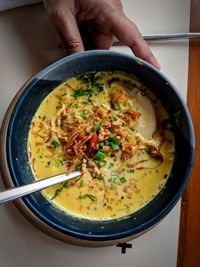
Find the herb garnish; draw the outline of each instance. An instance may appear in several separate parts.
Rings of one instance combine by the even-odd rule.
[[[119,149],[119,140],[115,135],[111,135],[109,139],[108,140],[109,144],[112,148],[114,151],[120,150]]]
[[[58,167],[63,166],[63,161],[59,159],[56,159],[54,162],[55,166]]]
[[[121,107],[119,103],[114,103],[113,106],[115,110],[121,110]]]
[[[96,178],[99,180],[104,180],[104,177],[101,175]]]
[[[90,98],[93,94],[97,94],[103,91],[104,89],[104,85],[98,82],[100,78],[98,77],[96,77],[96,73],[92,72],[88,73],[79,74],[76,79],[83,81],[81,82],[89,83],[89,89],[80,88],[80,89],[74,91],[73,96],[76,100],[78,97],[85,96],[90,96]]]
[[[48,161],[46,167],[46,168],[50,168],[51,161]]]
[[[55,192],[53,198],[52,196],[51,200],[55,199],[59,194],[60,196],[60,194],[64,188],[67,188],[68,183],[66,182],[68,181],[64,182],[63,182]]]
[[[91,194],[83,194],[85,195],[80,195],[79,197],[80,199],[84,199],[88,198],[92,201],[94,201],[96,198],[97,197]]]
[[[121,183],[126,183],[127,181],[125,177],[122,177],[119,179]]]
[[[108,168],[110,169],[110,168],[114,167],[114,163],[112,162],[110,163]]]
[[[60,142],[58,140],[54,139],[51,141],[51,145],[55,148],[56,148],[60,146]]]
[[[89,111],[85,110],[84,111],[80,113],[80,116],[84,119],[88,119],[89,113]]]
[[[94,160],[100,161],[104,160],[106,155],[104,151],[99,149],[96,154],[95,154],[93,158],[94,158]]]
[[[101,125],[99,124],[93,126],[93,131],[96,132],[101,128]]]
[[[80,187],[83,187],[84,185],[84,180],[81,180],[80,183]]]
[[[116,121],[117,119],[118,118],[114,115],[111,116],[111,117],[113,121]]]

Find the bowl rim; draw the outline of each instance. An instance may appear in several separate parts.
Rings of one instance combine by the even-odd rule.
[[[29,221],[46,233],[58,239],[71,243],[79,244],[89,246],[97,246],[97,241],[98,241],[98,246],[102,246],[111,245],[133,239],[135,237],[149,230],[162,220],[173,208],[180,198],[188,182],[194,161],[194,152],[195,144],[194,131],[191,118],[187,107],[181,95],[172,82],[168,79],[166,75],[162,73],[150,64],[132,55],[129,55],[122,53],[104,50],[95,50],[93,51],[81,52],[55,61],[39,72],[27,81],[16,94],[8,108],[3,121],[0,134],[0,141],[3,147],[0,151],[0,169],[5,187],[12,187],[14,184],[9,169],[7,161],[6,143],[7,141],[7,132],[10,121],[10,118],[18,101],[28,86],[35,78],[40,79],[47,73],[58,66],[68,63],[72,60],[79,58],[83,59],[89,56],[95,56],[110,55],[124,57],[148,68],[152,71],[156,72],[160,77],[166,81],[179,99],[187,117],[189,127],[190,141],[193,148],[190,157],[190,161],[188,165],[187,178],[184,179],[176,194],[169,203],[163,210],[163,211],[157,214],[150,220],[141,227],[143,230],[130,233],[130,230],[116,236],[109,236],[109,238],[104,238],[100,240],[95,240],[88,235],[82,235],[79,239],[71,233],[67,234],[60,231],[51,225],[46,223],[33,212],[22,199],[19,199],[14,202],[17,207]]]

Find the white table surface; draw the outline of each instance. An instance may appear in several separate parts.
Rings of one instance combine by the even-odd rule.
[[[180,201],[163,221],[153,229],[144,235],[130,242],[132,245],[132,249],[127,249],[126,254],[121,254],[120,248],[116,247],[98,248],[86,248],[73,246],[53,239],[41,232],[29,223],[18,211],[11,202],[0,206],[0,267],[31,267],[35,266],[52,267],[80,267],[97,266],[152,267],[176,267],[179,225]],[[53,61],[63,56],[62,52],[58,47],[59,40],[46,15],[41,5],[35,5],[4,12],[0,14],[0,89],[1,93],[0,102],[0,124],[3,119],[3,117],[10,102],[23,83],[31,76]],[[154,33],[185,32],[189,30],[189,12],[190,0],[123,0],[124,8],[129,17],[136,22],[142,33]],[[151,47],[162,67],[162,71],[168,76],[181,92],[186,100],[187,88],[188,56],[188,41],[183,41],[173,42],[165,43],[151,43]],[[130,53],[129,49],[124,47],[112,49],[122,51],[126,53]],[[4,188],[0,180],[0,188]]]

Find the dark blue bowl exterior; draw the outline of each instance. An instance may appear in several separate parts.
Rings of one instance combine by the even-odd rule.
[[[81,53],[64,58],[54,63],[42,71],[33,78],[26,87],[19,99],[13,110],[8,128],[6,144],[7,158],[10,172],[15,186],[26,184],[32,182],[34,178],[28,162],[27,145],[27,140],[29,128],[32,118],[41,102],[54,88],[63,82],[69,77],[74,75],[78,72],[97,71],[122,71],[136,75],[161,101],[168,113],[172,121],[175,133],[176,143],[176,156],[171,175],[164,189],[145,207],[141,210],[125,218],[119,220],[105,221],[91,221],[73,217],[57,209],[48,202],[39,192],[22,199],[32,212],[47,224],[61,232],[81,239],[101,241],[118,239],[137,234],[146,230],[162,219],[173,207],[179,199],[185,188],[189,178],[194,159],[194,135],[192,123],[188,110],[182,98],[176,89],[164,75],[149,64],[142,61],[132,56],[108,51],[92,51]]]

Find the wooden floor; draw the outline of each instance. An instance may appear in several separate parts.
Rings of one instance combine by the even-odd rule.
[[[179,247],[177,263],[178,267],[200,267],[200,40],[191,40],[189,46],[189,66],[188,89],[188,97],[187,101],[194,125],[196,141],[196,146],[195,163],[190,181],[184,194],[182,199],[181,212],[180,230],[179,239]],[[200,0],[191,0],[191,8],[190,31],[193,32],[200,32]]]

